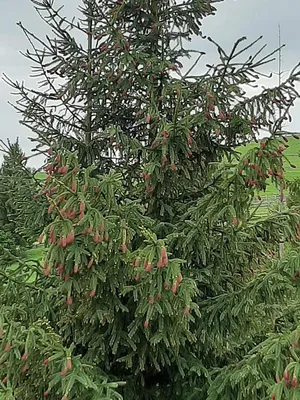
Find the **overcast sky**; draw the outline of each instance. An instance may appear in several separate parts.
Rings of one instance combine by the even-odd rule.
[[[300,13],[300,0],[226,0],[217,5],[218,11],[216,16],[207,18],[203,21],[203,30],[205,34],[210,36],[228,51],[236,39],[242,36],[246,36],[250,42],[263,34],[263,42],[268,44],[267,49],[272,50],[278,46],[278,26],[280,22],[282,40],[286,45],[283,51],[283,69],[285,78],[293,66],[300,61],[299,31]],[[16,22],[21,21],[30,30],[41,36],[45,35],[46,29],[36,13],[30,0],[0,0],[1,11],[0,18],[0,73],[5,73],[14,80],[25,80],[27,85],[36,86],[28,77],[30,73],[30,66],[28,62],[18,51],[25,51],[29,46]],[[7,104],[7,100],[14,101],[14,97],[10,95],[11,89],[1,80],[0,85],[0,138],[5,140],[7,138],[14,139],[18,136],[24,150],[29,154],[32,145],[27,138],[31,133],[18,123],[19,116],[13,108]],[[216,54],[215,49],[199,38],[195,38],[191,46],[208,52],[202,64],[216,60]],[[76,14],[76,9],[80,0],[57,0],[57,4],[65,4],[65,12],[67,16]],[[292,113],[293,121],[287,128],[300,131],[300,101],[298,101]],[[266,72],[277,71],[277,62],[272,65],[268,65]],[[274,76],[269,82],[262,82],[271,86],[276,85],[278,77]]]

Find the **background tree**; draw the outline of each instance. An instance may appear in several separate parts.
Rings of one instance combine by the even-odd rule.
[[[20,167],[23,161],[24,154],[23,154],[18,142],[18,141],[12,145],[9,141],[8,144],[9,151],[4,157],[3,162],[1,166],[1,209],[0,213],[1,217],[1,229],[11,233],[14,238],[15,244],[20,244],[20,236],[16,233],[16,229],[14,220],[13,216],[14,212],[14,208],[11,200],[13,182],[15,175],[19,175]]]
[[[49,218],[45,209],[45,200],[40,198],[38,194],[39,188],[39,183],[35,176],[34,171],[27,167],[27,158],[20,147],[18,140],[12,144],[8,139],[8,143],[1,141],[1,149],[3,156],[3,162],[0,169],[0,196],[1,200],[0,211],[0,223],[1,229],[11,236],[15,245],[20,245],[24,247],[29,246],[33,243],[41,230]]]
[[[262,68],[276,54],[262,55],[262,47],[249,58],[245,53],[258,42],[241,47],[242,39],[238,40],[229,54],[216,44],[221,64],[210,66],[203,76],[182,75],[180,59],[194,53],[185,49],[183,43],[193,35],[201,36],[201,18],[215,13],[214,1],[194,1],[178,4],[174,1],[81,1],[82,21],[68,20],[56,9],[53,0],[33,1],[33,5],[56,35],[43,41],[20,24],[32,47],[25,55],[36,64],[34,68],[38,76],[43,76],[43,88],[33,90],[6,79],[21,94],[15,108],[23,114],[22,123],[34,132],[38,150],[47,156],[45,187],[41,192],[47,200],[52,221],[44,228],[40,241],[45,241],[46,250],[43,266],[36,269],[38,288],[27,301],[20,299],[20,309],[32,309],[32,315],[19,324],[7,286],[3,284],[3,362],[0,366],[5,386],[15,398],[39,398],[44,391],[52,399],[60,395],[71,398],[115,398],[120,392],[125,398],[156,399],[176,398],[221,399],[235,398],[254,399],[271,396],[277,372],[283,373],[284,364],[268,363],[263,382],[253,373],[250,378],[238,368],[253,368],[248,354],[256,353],[256,347],[266,349],[269,334],[280,335],[295,328],[298,322],[285,319],[286,310],[296,298],[297,278],[297,258],[278,263],[269,257],[279,238],[294,239],[299,216],[292,209],[260,218],[252,207],[252,199],[271,182],[283,184],[284,176],[282,165],[287,138],[277,140],[279,122],[275,114],[280,106],[282,118],[288,118],[290,108],[298,94],[293,85],[300,79],[297,67],[282,85],[248,98],[241,86],[250,85],[262,75]],[[37,355],[30,335],[40,316],[45,318],[57,340],[50,349],[41,339]],[[258,129],[267,129],[272,137],[261,142],[240,160],[235,151],[237,146],[257,139]],[[42,368],[44,352],[49,356],[47,374],[39,382],[34,368]],[[26,277],[17,282],[10,271],[4,271],[6,278],[14,283],[17,294]],[[126,382],[125,386],[112,384],[118,390],[107,393],[107,381]],[[48,327],[42,326],[39,331],[40,338],[47,338]],[[84,37],[86,47],[73,35],[75,31]],[[298,389],[286,390],[287,398],[292,398]],[[70,363],[72,359],[80,360],[76,371]],[[20,370],[23,361],[27,362],[23,377]],[[83,367],[90,371],[83,377],[81,373]],[[228,376],[235,370],[238,378]],[[16,360],[25,352],[24,360]]]

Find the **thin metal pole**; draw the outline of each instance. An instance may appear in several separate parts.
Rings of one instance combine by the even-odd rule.
[[[282,81],[282,79],[281,81],[282,71],[282,58],[281,37],[281,27],[279,22],[278,27],[278,33],[279,47],[278,68],[278,83],[280,87]],[[282,212],[283,211],[284,193],[284,186],[283,182],[280,182],[280,192],[279,207],[279,211]],[[282,259],[284,255],[284,237],[280,237],[279,248],[279,258]],[[281,130],[282,121],[281,120],[282,115],[282,111],[280,107],[279,108],[279,117],[280,121],[279,124],[278,129]],[[281,157],[281,168],[283,168],[283,162]]]

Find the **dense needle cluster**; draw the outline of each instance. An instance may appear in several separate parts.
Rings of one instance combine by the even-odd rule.
[[[201,32],[201,19],[216,12],[217,0],[81,0],[80,7],[81,20],[67,18],[53,0],[30,0],[51,31],[44,40],[19,23],[31,46],[25,55],[33,64],[34,76],[40,79],[40,89],[31,89],[6,77],[6,81],[19,93],[14,107],[22,114],[21,123],[31,129],[36,153],[45,155],[44,179],[37,182],[31,177],[31,199],[37,207],[31,215],[32,229],[40,246],[44,246],[43,259],[33,265],[17,259],[20,268],[12,269],[1,258],[0,309],[0,397],[19,400],[43,399],[155,399],[246,400],[292,398],[299,390],[298,340],[299,336],[297,299],[299,262],[297,248],[300,221],[296,206],[261,218],[253,207],[253,198],[259,198],[270,182],[278,186],[286,186],[283,166],[289,133],[279,129],[298,95],[295,86],[300,76],[299,67],[295,68],[284,83],[248,98],[244,89],[262,76],[266,63],[272,61],[275,52],[265,55],[262,48],[256,48],[260,39],[243,47],[244,37],[238,40],[229,53]],[[208,66],[205,74],[197,75],[193,72],[206,56],[200,51],[188,50],[186,44],[194,36],[209,41],[219,51],[220,63]],[[282,237],[292,248],[286,259],[278,260],[276,252]],[[241,158],[237,152],[237,146],[255,141],[257,145]],[[193,58],[194,64],[184,73],[184,58]],[[263,129],[269,133],[269,139],[258,141],[258,132]],[[20,196],[16,197],[21,217],[25,214]],[[26,171],[26,159],[17,163]],[[253,56],[246,55],[253,48]]]

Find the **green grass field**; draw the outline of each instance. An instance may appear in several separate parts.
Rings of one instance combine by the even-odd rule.
[[[295,179],[300,178],[300,141],[290,136],[288,144],[289,146],[284,152],[284,154],[292,164],[296,165],[297,168],[291,168],[288,162],[284,161],[285,175],[286,180],[291,180]],[[268,184],[266,192],[261,194],[263,196],[273,196],[278,194],[278,190],[276,188],[273,184]],[[249,150],[255,147],[258,147],[259,145],[255,143],[251,143],[243,147],[237,148],[241,155],[245,154]]]
[[[28,265],[35,265],[35,261],[41,261],[43,256],[44,248],[43,246],[38,246],[38,247],[27,250],[25,255],[22,261]],[[21,268],[20,264],[18,262],[11,264],[9,267],[10,270],[14,271],[19,268]],[[37,273],[33,272],[27,281],[27,283],[31,283],[35,282],[36,278],[36,274]]]
[[[42,246],[38,246],[38,247],[27,250],[24,259],[25,262],[32,265],[34,264],[34,261],[37,261],[41,259],[44,249]],[[20,265],[17,263],[15,263],[10,266],[11,269],[15,269]]]
[[[38,173],[34,173],[36,174],[34,175],[37,180],[44,180],[46,177],[46,173],[44,172],[36,172]]]

